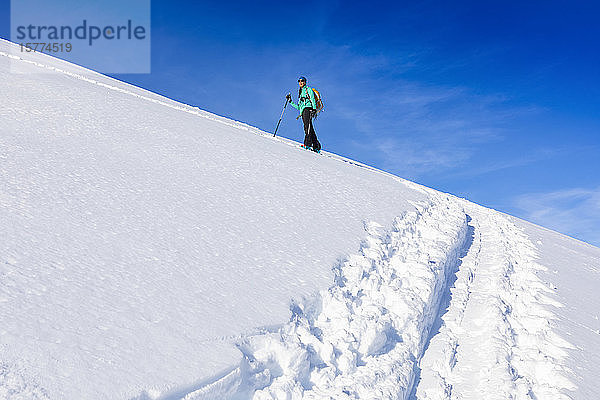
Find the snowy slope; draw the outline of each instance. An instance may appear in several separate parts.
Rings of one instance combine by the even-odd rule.
[[[317,155],[298,149],[298,144],[160,96],[45,55],[18,53],[10,43],[0,40],[0,118],[0,219],[4,228],[0,241],[0,398],[77,399],[237,399],[330,398],[517,399],[600,398],[594,382],[600,379],[598,301],[593,291],[600,274],[600,250],[474,204],[420,186],[332,154]]]

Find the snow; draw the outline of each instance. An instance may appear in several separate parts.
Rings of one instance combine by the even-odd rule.
[[[417,389],[417,399],[450,399],[459,397],[463,399],[495,398],[500,399],[520,399],[537,398],[560,399],[568,398],[565,391],[576,389],[568,377],[569,370],[565,363],[567,351],[574,347],[552,331],[551,324],[555,318],[551,309],[562,305],[548,296],[552,292],[536,274],[545,268],[535,261],[535,249],[529,240],[506,216],[481,208],[467,205],[473,234],[472,243],[456,274],[456,279],[451,290],[451,300],[441,318],[441,327],[438,334],[433,337],[421,363],[421,381]]]
[[[596,287],[600,272],[600,249],[458,198],[429,189],[337,155],[302,151],[297,143],[166,98],[45,55],[19,52],[18,47],[0,40],[0,118],[0,219],[3,223],[0,252],[0,398],[17,399],[345,399],[537,399],[600,398],[594,383],[600,380],[600,328]]]
[[[282,398],[281,392],[302,393],[305,399],[335,398],[340,399],[355,399],[406,398],[414,379],[415,363],[422,351],[439,307],[440,292],[445,286],[447,275],[452,271],[465,244],[467,217],[460,206],[448,199],[441,199],[438,203],[428,204],[395,220],[391,233],[381,232],[381,225],[370,225],[367,231],[369,235],[362,245],[360,254],[352,256],[340,265],[334,285],[320,295],[316,303],[293,308],[295,314],[291,322],[277,333],[251,337],[240,346],[250,365],[245,369],[251,371],[250,382],[256,390],[266,379],[268,386],[254,391],[254,399]],[[274,377],[272,371],[279,371],[280,376]]]
[[[600,380],[600,302],[598,294],[598,284],[600,280],[600,249],[560,234],[523,221],[515,219],[515,223],[521,227],[538,249],[539,263],[548,267],[539,276],[552,291],[551,297],[562,305],[554,311],[553,331],[559,336],[569,341],[574,348],[568,351],[567,365],[570,371],[568,377],[577,387],[572,399],[587,399],[600,398],[600,391],[597,385]]]

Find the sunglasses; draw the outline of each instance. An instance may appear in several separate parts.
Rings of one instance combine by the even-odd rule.
[[[307,82],[304,80],[298,80],[298,83],[302,83],[300,82],[305,83]]]

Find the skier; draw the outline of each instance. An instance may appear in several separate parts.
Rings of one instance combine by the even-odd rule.
[[[313,125],[312,120],[317,114],[317,104],[313,90],[306,85],[306,77],[302,76],[298,79],[299,87],[298,95],[299,99],[298,104],[293,103],[290,93],[286,97],[291,105],[299,111],[303,121],[305,135],[303,147],[320,153],[321,145],[317,138]]]

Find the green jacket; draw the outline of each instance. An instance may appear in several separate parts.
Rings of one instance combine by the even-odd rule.
[[[310,107],[316,110],[317,109],[315,96],[313,90],[306,85],[302,89],[298,103],[296,105],[293,101],[289,103],[295,108],[302,114],[303,110]]]

